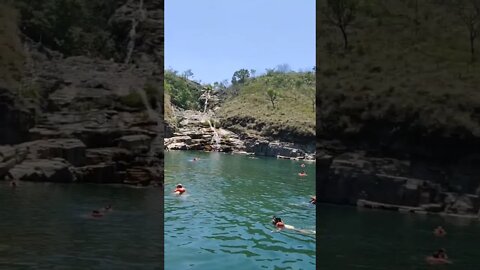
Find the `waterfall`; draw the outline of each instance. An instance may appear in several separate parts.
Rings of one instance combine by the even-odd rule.
[[[132,26],[130,31],[129,34],[130,39],[127,46],[127,55],[125,60],[125,64],[129,64],[135,45],[136,28],[139,22],[135,16],[132,19]],[[140,16],[139,17],[140,21],[145,19],[146,15],[143,9],[143,0],[139,0],[139,9],[138,11]]]
[[[219,135],[216,130],[211,123],[211,121],[209,120],[207,120],[209,124],[210,128],[213,132],[214,134],[212,138],[211,144],[215,147],[212,148],[219,150],[220,148],[220,141],[221,139]],[[215,144],[212,143],[215,141]]]

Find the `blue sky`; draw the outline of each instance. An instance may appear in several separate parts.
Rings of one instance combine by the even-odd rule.
[[[170,0],[165,0],[165,68],[172,68],[181,72],[191,68],[194,75],[193,79],[205,83],[211,83],[215,81],[230,80],[234,72],[242,68],[255,69],[257,74],[264,72],[266,68],[274,68],[280,64],[288,64],[293,70],[304,69],[312,69],[315,65],[315,0]]]

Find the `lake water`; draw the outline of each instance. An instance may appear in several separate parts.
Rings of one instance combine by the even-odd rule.
[[[478,248],[480,241],[480,222],[476,220],[449,217],[431,216],[366,209],[358,209],[354,207],[325,205],[319,204],[319,240],[319,269],[334,269],[338,270],[355,269],[386,269],[384,270],[431,269],[467,270],[479,269],[480,261],[480,252]],[[425,258],[439,248],[445,248],[453,264],[432,266],[426,264]],[[443,226],[448,234],[442,238],[433,236],[432,230],[439,225]]]
[[[252,159],[246,156],[214,153],[172,151],[165,153],[165,270],[188,269],[223,270],[248,269],[315,269],[316,243],[314,232],[315,228],[315,206],[309,204],[309,195],[315,195],[315,164],[306,164],[307,177],[298,177],[301,162],[271,158]],[[292,225],[299,229],[310,230],[305,233],[286,231],[276,232],[271,222],[272,215],[280,216],[286,224]],[[183,184],[187,190],[186,194],[177,196],[172,193],[177,183]],[[198,161],[191,161],[195,156],[200,157]]]
[[[0,182],[0,269],[147,269],[162,269],[162,216],[163,208],[161,192],[158,188],[137,188],[113,185],[38,183],[29,183],[21,182],[16,189],[12,189],[7,182]],[[91,211],[103,207],[110,203],[114,209],[101,218],[90,218]]]

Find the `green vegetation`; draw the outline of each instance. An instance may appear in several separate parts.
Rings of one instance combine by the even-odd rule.
[[[22,77],[23,73],[23,66],[25,58],[21,41],[19,37],[19,32],[17,24],[18,20],[18,14],[16,10],[4,4],[0,4],[0,81],[5,82],[7,87],[17,88]]]
[[[18,0],[16,1],[9,1],[20,11],[21,17],[20,26],[24,34],[33,40],[40,43],[48,48],[59,51],[68,56],[73,55],[86,55],[107,58],[123,59],[125,52],[125,46],[122,45],[128,32],[128,27],[124,26],[120,29],[117,29],[109,23],[109,19],[113,14],[116,8],[125,1],[117,0],[88,1],[68,0],[48,0],[42,1]]]
[[[460,0],[456,1],[444,0],[381,0],[355,1],[355,8],[350,10],[350,21],[344,33],[349,37],[347,42],[340,26],[327,15],[338,9],[331,1],[322,0],[319,5],[321,11],[317,15],[321,21],[317,36],[317,52],[319,61],[317,70],[319,118],[320,125],[318,130],[321,136],[340,138],[369,137],[373,139],[379,135],[384,138],[398,136],[414,138],[452,138],[461,140],[480,137],[480,64],[474,61],[476,43],[471,42],[471,28],[476,38],[478,20],[468,21],[476,18],[479,5],[477,0]],[[337,1],[347,3],[353,1]]]
[[[216,82],[211,85],[202,85],[187,78],[194,75],[190,72],[184,72],[181,76],[175,71],[170,70],[165,72],[165,120],[172,125],[175,121],[171,105],[172,104],[182,109],[203,110],[203,100],[198,100],[204,89],[210,89],[222,98],[221,108],[216,115],[221,118],[221,126],[239,132],[271,137],[291,141],[308,139],[312,140],[315,136],[315,78],[313,72],[292,72],[287,65],[280,65],[275,69],[269,69],[265,75],[254,78],[255,70],[242,69],[234,73],[232,77],[232,84],[228,87],[226,82]],[[220,123],[211,123],[218,127]],[[205,121],[205,128],[210,125]]]
[[[311,139],[315,137],[315,111],[311,105],[315,100],[315,80],[313,72],[281,72],[270,70],[267,74],[259,77],[246,79],[243,83],[238,83],[232,86],[228,89],[237,88],[238,94],[230,97],[226,100],[219,112],[219,115],[222,119],[222,125],[240,132],[254,134],[287,140],[303,140],[307,138]]]
[[[202,85],[196,82],[190,80],[187,78],[193,76],[193,73],[189,70],[184,72],[183,76],[179,76],[177,71],[170,70],[165,71],[165,79],[164,84],[165,88],[165,92],[169,97],[171,99],[171,103],[180,108],[185,109],[196,110],[200,110],[201,104],[199,99],[202,92]]]

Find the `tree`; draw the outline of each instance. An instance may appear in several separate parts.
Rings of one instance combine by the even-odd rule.
[[[347,51],[349,43],[348,45],[347,27],[352,23],[355,18],[355,14],[358,0],[327,0],[327,9],[323,12],[329,22],[340,29],[344,42],[344,50]]]
[[[191,69],[187,69],[189,70],[184,71],[182,75],[183,75],[184,78],[188,79],[194,75]]]
[[[471,62],[475,62],[475,41],[478,36],[479,32],[480,24],[480,0],[453,0],[452,3],[456,9],[457,13],[467,28],[469,33],[470,53],[471,59],[470,57]]]
[[[275,74],[276,70],[275,72],[275,69],[271,69],[267,68],[266,71],[266,76],[270,76],[274,74]]]
[[[254,69],[250,69],[250,73],[251,77],[255,77],[256,70]]]
[[[278,96],[278,92],[272,88],[268,87],[270,88],[267,88],[267,92],[266,92],[269,99],[272,104],[273,109],[277,108],[275,106],[275,101],[277,100]]]
[[[285,63],[286,64],[283,64],[277,65],[277,69],[276,67],[277,72],[283,73],[287,73],[287,72],[291,71],[291,69],[289,65]]]
[[[275,103],[278,98],[279,94],[277,90],[282,83],[281,79],[279,78],[268,78],[265,80],[266,94],[269,100],[272,104],[273,109],[275,109],[276,108]]]
[[[250,72],[246,69],[241,69],[239,70],[234,72],[233,76],[232,77],[232,81],[231,81],[233,85],[245,83],[246,81],[250,76]]]

